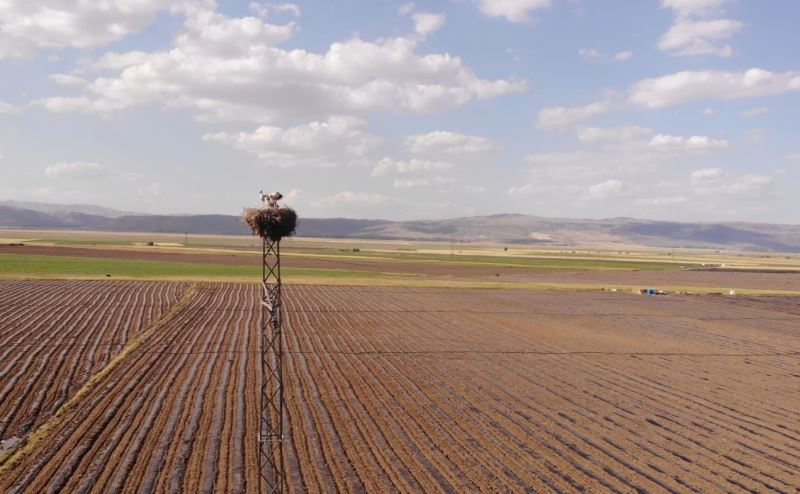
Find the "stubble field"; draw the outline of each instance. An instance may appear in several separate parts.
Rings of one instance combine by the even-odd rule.
[[[444,289],[294,285],[286,287],[286,320],[289,488],[293,492],[796,492],[800,475],[800,300],[791,297],[735,298],[712,296],[639,297],[627,293]],[[30,433],[26,442],[0,456],[0,492],[254,492],[257,480],[258,375],[258,285],[50,281],[0,282],[1,340],[28,333],[25,351],[2,351],[0,368],[19,368],[35,351],[46,355],[40,378],[25,370],[15,382],[2,381],[14,396],[48,396],[41,404],[2,400],[7,435]],[[94,293],[85,299],[50,296],[49,312],[25,306],[42,293]],[[108,312],[109,297],[141,301]]]

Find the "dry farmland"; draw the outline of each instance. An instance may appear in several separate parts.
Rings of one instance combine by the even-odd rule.
[[[800,298],[738,298],[711,296],[639,297],[627,293],[441,289],[293,285],[286,288],[286,315],[289,485],[292,492],[797,492],[800,472]],[[26,446],[0,461],[0,492],[254,492],[258,476],[256,440],[258,421],[258,285],[29,281],[0,283],[0,370],[5,370],[0,415],[6,436],[33,432]]]

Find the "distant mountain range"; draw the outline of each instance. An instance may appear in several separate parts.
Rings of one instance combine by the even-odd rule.
[[[785,225],[737,222],[711,223],[684,223],[623,218],[595,220],[544,218],[518,214],[496,215],[437,220],[400,221],[335,218],[299,218],[297,236],[342,238],[489,242],[562,246],[579,245],[672,247],[677,248],[719,248],[739,250],[800,253],[800,225]],[[239,217],[230,215],[149,215],[116,210],[90,205],[65,205],[0,201],[0,227],[29,228],[205,234],[249,234]]]

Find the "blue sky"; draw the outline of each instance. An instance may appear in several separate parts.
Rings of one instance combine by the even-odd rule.
[[[785,0],[657,0],[647,1],[515,0],[294,2],[119,0],[79,3],[63,0],[5,0],[0,7],[0,199],[71,203],[94,203],[127,210],[161,213],[233,213],[256,201],[258,189],[282,191],[302,215],[401,219],[434,218],[513,212],[545,216],[598,218],[624,216],[690,221],[724,220],[799,223],[800,147],[796,134],[800,103],[799,34],[788,19],[800,19],[800,2]]]

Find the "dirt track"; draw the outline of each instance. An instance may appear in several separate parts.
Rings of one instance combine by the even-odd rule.
[[[528,283],[590,284],[652,286],[714,287],[721,289],[750,289],[800,291],[800,273],[728,272],[700,271],[641,271],[566,269],[458,264],[442,264],[379,260],[294,257],[289,255],[284,257],[283,266],[291,268],[306,268],[337,269],[389,273],[417,274],[439,278],[473,281],[498,281]],[[252,265],[256,255],[176,253],[132,250],[30,246],[0,246],[0,253],[71,256],[205,263],[240,265]]]
[[[290,487],[293,492],[479,492],[632,492],[794,491],[800,482],[800,300],[788,298],[663,297],[651,298],[620,294],[292,286],[287,289],[286,317]],[[256,285],[204,285],[184,309],[134,351],[71,411],[19,466],[0,476],[0,492],[114,492],[119,491],[252,492],[257,478],[256,448],[257,402]]]

